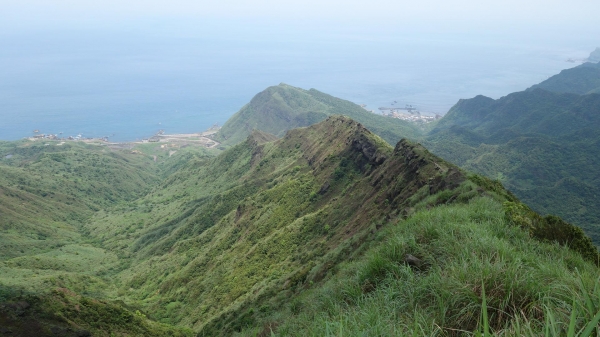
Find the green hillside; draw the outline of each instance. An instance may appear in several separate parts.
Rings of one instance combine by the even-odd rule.
[[[590,57],[590,61],[570,69],[562,70],[559,74],[555,75],[544,81],[531,87],[530,89],[537,88],[560,93],[573,93],[581,95],[600,91],[600,60],[592,61],[593,53]]]
[[[373,114],[354,103],[331,96],[314,89],[306,90],[285,84],[270,87],[256,95],[252,100],[226,122],[217,134],[215,138],[229,145],[233,145],[243,141],[254,129],[259,130],[282,137],[286,131],[294,128],[308,126],[321,121],[332,115],[345,115],[363,124],[391,144],[394,144],[402,138],[415,139],[421,132],[420,128],[415,124],[400,120]]]
[[[245,141],[206,163],[190,162],[166,180],[161,187],[124,210],[101,211],[88,226],[88,235],[96,244],[114,252],[126,262],[126,268],[111,274],[120,298],[140,306],[160,322],[190,327],[205,336],[226,335],[256,324],[265,316],[279,312],[293,297],[331,277],[348,258],[360,256],[376,233],[419,210],[441,204],[463,202],[488,195],[503,200],[515,200],[510,194],[492,184],[484,188],[477,185],[486,181],[470,178],[457,168],[430,154],[420,146],[402,140],[394,149],[351,119],[335,117],[307,128],[292,130],[282,139],[270,143],[272,136],[256,131]]]
[[[0,181],[0,230],[2,234],[0,238],[0,260],[34,252],[42,252],[58,245],[64,245],[78,238],[78,227],[97,210],[121,202],[135,199],[149,190],[159,179],[151,158],[122,151],[111,151],[99,146],[78,144],[73,142],[62,144],[58,142],[0,142]]]
[[[600,95],[580,95],[565,93],[555,93],[539,89],[513,93],[496,100],[483,96],[478,96],[472,99],[461,99],[437,124],[435,129],[430,131],[428,136],[433,136],[442,130],[448,129],[455,126],[464,128],[493,142],[503,138],[510,139],[515,134],[537,134],[551,137],[566,136],[587,127],[596,129],[600,124],[600,115],[595,110],[600,102]]]
[[[282,140],[266,142],[271,137],[256,131],[245,141],[204,165],[191,164],[166,180],[163,187],[137,202],[137,206],[122,212],[100,213],[90,225],[89,236],[101,240],[98,244],[131,258],[131,268],[114,275],[121,287],[131,289],[127,296],[143,303],[156,319],[173,324],[183,324],[202,331],[236,330],[242,323],[239,318],[242,312],[272,296],[283,299],[287,293],[309,279],[317,281],[368,238],[372,229],[385,225],[394,209],[411,213],[410,207],[430,195],[446,189],[455,190],[466,180],[462,172],[440,160],[435,161],[423,148],[402,141],[394,150],[384,141],[350,119],[335,117],[305,129],[291,130]],[[470,192],[474,187],[465,184],[458,194]]]
[[[567,336],[570,326],[583,335],[584,328],[593,329],[598,322],[593,319],[599,307],[597,284],[598,269],[563,247],[532,241],[525,231],[504,220],[505,210],[500,202],[491,198],[474,198],[464,205],[456,203],[418,211],[408,219],[397,221],[376,234],[363,255],[341,265],[324,283],[306,290],[291,298],[286,305],[274,312],[259,313],[257,322],[242,331],[239,336],[501,336]],[[417,262],[410,262],[409,255],[418,258]],[[487,325],[482,316],[487,313]],[[589,309],[583,304],[590,300]]]
[[[121,171],[126,173],[128,165],[140,165],[137,172],[156,172],[146,185],[140,186],[139,197],[117,194],[119,199],[107,200],[109,193],[94,195],[100,207],[67,229],[73,238],[48,237],[48,249],[26,248],[20,256],[6,256],[0,263],[0,326],[16,336],[90,335],[97,336],[126,336],[329,335],[400,335],[404,333],[453,335],[456,328],[474,331],[486,327],[480,320],[484,288],[493,330],[499,333],[520,326],[537,331],[552,327],[559,335],[568,329],[570,308],[578,308],[573,326],[582,330],[600,306],[593,297],[590,308],[583,300],[586,294],[598,296],[593,285],[598,278],[598,251],[579,229],[555,217],[542,217],[528,209],[498,183],[464,171],[428,152],[423,146],[402,139],[394,148],[359,123],[338,115],[312,126],[288,131],[282,139],[256,130],[243,142],[214,157],[201,152],[162,157],[165,162],[154,165],[149,148],[113,153],[103,148],[71,148],[66,162],[91,152],[80,164],[94,163],[86,169],[88,184],[101,184],[103,175],[90,174],[106,156],[122,156]],[[70,223],[62,220],[48,226],[52,229]]]
[[[89,336],[109,336],[113,333],[124,334],[175,336],[187,334],[178,328],[172,328],[154,323],[123,306],[102,299],[111,286],[109,281],[100,276],[107,270],[119,266],[118,256],[92,244],[82,234],[82,227],[97,211],[130,202],[149,192],[160,180],[161,170],[152,157],[133,150],[112,150],[104,146],[86,144],[78,142],[38,141],[0,142],[0,196],[0,327],[12,336]]]

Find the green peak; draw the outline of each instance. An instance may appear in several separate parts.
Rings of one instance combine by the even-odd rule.
[[[229,146],[243,142],[253,129],[257,129],[282,137],[288,130],[300,127],[305,127],[320,122],[333,115],[345,115],[364,124],[387,141],[393,143],[404,137],[410,137],[414,139],[421,130],[412,123],[375,114],[354,103],[328,95],[314,89],[306,90],[283,83],[269,87],[253,97],[250,102],[240,109],[235,115],[230,118],[215,136],[217,140]]]

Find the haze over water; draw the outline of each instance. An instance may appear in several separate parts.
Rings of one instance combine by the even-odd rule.
[[[443,114],[460,99],[481,94],[496,98],[524,89],[578,63],[567,63],[567,59],[584,59],[599,42],[593,35],[522,36],[512,33],[494,35],[466,31],[454,33],[379,27],[342,29],[305,26],[279,27],[249,22],[232,28],[229,22],[205,20],[201,22],[174,22],[162,20],[150,20],[132,27],[84,26],[80,29],[60,27],[20,30],[0,34],[0,113],[0,140],[13,140],[32,135],[34,128],[45,134],[63,132],[63,136],[82,134],[86,137],[108,136],[115,141],[127,141],[149,137],[161,128],[170,133],[199,132],[216,123],[222,124],[256,94],[268,87],[282,82],[307,89],[312,88],[361,104],[376,111],[381,106],[413,104],[423,111]]]

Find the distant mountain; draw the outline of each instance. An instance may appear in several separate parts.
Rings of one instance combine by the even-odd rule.
[[[600,59],[595,63],[585,63],[570,69],[563,70],[558,74],[553,76],[537,85],[532,86],[529,90],[536,89],[542,89],[554,92],[563,93],[573,93],[582,95],[584,94],[596,92],[597,93],[600,89]]]
[[[501,180],[504,185],[538,212],[558,214],[583,227],[596,243],[600,244],[600,158],[600,94],[581,95],[551,92],[536,87],[526,91],[514,93],[496,100],[481,96],[472,99],[459,101],[428,135],[424,143],[432,152],[467,169]],[[597,69],[586,66],[578,69],[577,73],[585,71],[595,73]],[[564,71],[555,80],[565,79]]]
[[[507,132],[510,137],[523,134],[536,134],[551,137],[566,136],[586,128],[600,128],[600,115],[595,109],[600,103],[600,95],[581,95],[565,93],[556,93],[539,89],[534,89],[526,91],[513,93],[496,100],[483,96],[478,96],[472,99],[460,100],[435,127],[429,134],[433,135],[443,129],[459,126],[486,137],[488,142],[493,142],[507,138]]]
[[[591,53],[587,60],[587,62],[595,63],[600,62],[600,47],[598,47],[592,52]]]
[[[253,130],[260,130],[280,137],[284,135],[286,131],[294,128],[308,126],[321,121],[332,115],[345,115],[363,124],[390,143],[394,144],[402,138],[416,138],[420,131],[417,125],[397,119],[393,119],[371,113],[363,108],[351,102],[328,95],[314,89],[306,90],[285,84],[270,87],[256,95],[252,100],[226,122],[216,135],[216,139],[228,145],[236,144],[243,141]]]

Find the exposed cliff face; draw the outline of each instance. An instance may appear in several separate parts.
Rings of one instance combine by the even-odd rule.
[[[365,165],[372,165],[377,166],[384,162],[391,150],[388,144],[380,138],[368,130],[361,124],[349,118],[340,116],[328,117],[324,122],[306,128],[291,130],[282,141],[281,146],[288,147],[294,142],[302,149],[303,155],[311,166],[317,168],[316,164],[325,164],[327,160],[333,156],[340,156],[351,158],[355,165],[363,169]]]

